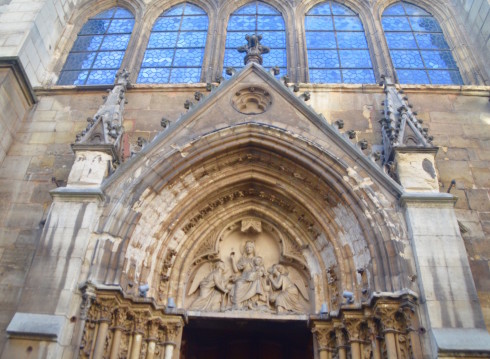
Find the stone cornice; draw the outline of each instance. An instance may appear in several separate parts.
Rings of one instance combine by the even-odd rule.
[[[451,194],[447,193],[425,192],[416,192],[412,193],[406,192],[400,196],[400,204],[405,207],[428,207],[432,206],[443,207],[448,207],[452,208],[457,200],[457,197]]]
[[[12,71],[26,99],[30,106],[37,102],[36,95],[29,81],[19,57],[5,57],[0,59],[0,68],[10,68]]]
[[[59,187],[49,192],[54,200],[64,201],[71,202],[69,201],[78,202],[93,202],[104,201],[105,195],[103,191],[98,187],[87,188],[73,187]]]

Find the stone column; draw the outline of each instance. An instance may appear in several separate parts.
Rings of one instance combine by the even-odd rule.
[[[371,338],[371,342],[373,355],[373,359],[381,359],[381,347],[380,349],[381,344],[379,338],[379,331],[375,321],[372,317],[368,321],[368,325]]]
[[[336,338],[336,342],[338,353],[338,355],[339,359],[347,359],[347,341],[342,327],[338,325],[335,329]]]
[[[146,320],[143,315],[143,313],[133,313],[133,337],[131,351],[130,355],[130,359],[139,359],[140,357],[141,347],[142,343],[143,335],[145,331]]]
[[[146,359],[154,359],[156,347],[156,343],[158,340],[158,333],[160,326],[161,321],[157,320],[153,320],[148,323],[148,332],[149,336],[147,340],[148,340],[148,343]]]
[[[352,359],[361,359],[361,342],[360,337],[361,325],[364,320],[362,314],[358,314],[354,315],[350,314],[345,314],[343,320],[344,327],[346,328],[349,338],[349,342],[351,346],[351,355]]]
[[[170,322],[165,324],[166,334],[165,350],[164,355],[164,359],[172,359],[173,357],[174,348],[177,347],[180,341],[182,325],[180,322]]]
[[[384,337],[387,350],[388,359],[398,359],[395,332],[396,334],[396,320],[395,316],[399,309],[399,304],[396,302],[390,302],[380,301],[376,304],[375,309],[376,315],[380,318]]]
[[[124,308],[117,308],[114,314],[114,322],[113,320],[114,325],[112,329],[113,333],[112,345],[110,355],[110,359],[118,359],[119,349],[121,342],[121,337],[123,328],[124,330],[124,325],[127,318],[127,310]]]
[[[316,322],[313,323],[312,332],[314,336],[316,343],[316,347],[318,354],[319,359],[332,359],[333,353],[335,350],[334,344],[332,344],[332,335],[331,335],[334,330],[333,323],[328,323]]]
[[[112,312],[111,314],[112,306],[112,302],[100,302],[96,304],[99,308],[100,317],[99,318],[99,324],[93,357],[93,359],[102,359],[104,352],[105,343],[110,321],[111,323]]]

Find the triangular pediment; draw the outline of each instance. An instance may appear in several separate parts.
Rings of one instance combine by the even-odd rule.
[[[138,153],[119,168],[105,183],[103,187],[108,188],[128,171],[132,175],[143,161],[148,167],[155,167],[147,161],[158,161],[171,152],[179,151],[185,157],[188,146],[211,133],[240,126],[260,126],[265,133],[273,130],[302,141],[303,145],[317,148],[326,156],[335,159],[347,172],[349,167],[355,167],[362,170],[373,181],[378,183],[395,197],[402,192],[401,187],[382,171],[379,165],[361,151],[357,144],[352,143],[347,136],[341,133],[304,101],[309,98],[309,94],[296,92],[277,79],[260,65],[250,63],[229,79],[207,93],[195,95],[195,99],[187,102],[188,111],[159,134]]]

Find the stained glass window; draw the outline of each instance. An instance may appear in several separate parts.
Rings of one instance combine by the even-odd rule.
[[[385,9],[382,18],[382,23],[392,60],[400,83],[413,84],[463,84],[458,68],[438,23],[433,16],[421,8],[406,2],[399,2]]]
[[[285,26],[282,15],[274,8],[259,1],[254,1],[236,10],[230,17],[227,28],[227,34],[224,59],[223,74],[225,76],[225,71],[227,67],[233,67],[237,69],[243,68],[245,54],[237,52],[237,48],[246,44],[245,36],[248,34],[259,34],[263,36],[261,44],[270,48],[270,52],[263,55],[263,67],[270,68],[276,66],[280,67],[280,76],[286,75],[287,71],[286,39]]]
[[[120,7],[116,7],[103,12],[88,20],[82,28],[69,54],[59,77],[58,85],[88,85],[111,84],[114,82],[115,76],[120,67],[130,38],[134,23],[134,16],[126,9]]]
[[[310,82],[319,83],[374,83],[375,79],[367,43],[363,27],[358,15],[345,6],[332,1],[326,1],[314,7],[305,15],[305,30]]]
[[[195,83],[200,81],[201,75],[201,66],[203,61],[208,25],[208,17],[204,10],[189,3],[182,3],[163,13],[156,21],[153,27],[137,81],[139,83]]]

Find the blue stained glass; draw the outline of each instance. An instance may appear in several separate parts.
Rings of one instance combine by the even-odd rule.
[[[242,7],[233,12],[233,15],[256,15],[257,13],[257,8],[256,3],[251,3],[253,4],[249,4]]]
[[[228,25],[228,31],[238,30],[241,31],[245,30],[254,31],[255,29],[256,18],[255,16],[251,16],[245,15],[247,16],[231,16]]]
[[[451,84],[462,85],[463,83],[462,79],[459,73],[459,71],[443,70],[429,70],[428,72],[432,84],[446,84],[450,85]]]
[[[285,32],[283,31],[262,31],[258,33],[263,34],[263,38],[261,42],[264,45],[273,48],[286,48],[286,39]],[[239,46],[244,45],[246,41],[244,35]]]
[[[273,7],[261,2],[257,2],[257,14],[276,15],[282,15],[274,8]]]
[[[183,15],[185,5],[184,3],[175,6],[168,10],[162,15],[166,17],[175,16],[181,18],[182,14]]]
[[[92,19],[108,19],[112,18],[116,9],[115,8],[111,8],[111,9],[104,11],[91,18]]]
[[[462,84],[462,80],[456,63],[443,36],[442,30],[436,20],[426,11],[414,5],[402,1],[388,8],[382,16],[382,22],[391,56],[400,82],[407,83]],[[409,21],[410,29],[403,28]],[[385,16],[394,14],[398,16]],[[396,31],[407,31],[402,33]],[[402,14],[400,9],[404,10]],[[444,71],[450,69],[453,71]]]
[[[421,8],[417,6],[407,3],[403,3],[403,7],[404,7],[407,14],[408,15],[426,15],[431,16],[430,14]]]
[[[382,19],[382,24],[385,31],[412,31],[408,19],[405,17],[393,17],[383,16]]]
[[[420,33],[415,35],[420,48],[427,49],[449,49],[449,47],[444,38],[443,34],[433,34],[435,33],[427,34],[420,34]]]
[[[366,39],[364,33],[360,32],[337,32],[338,47],[343,49],[350,48],[364,49],[368,48]]]
[[[173,65],[175,67],[186,67],[195,66],[200,67],[203,58],[204,50],[199,48],[198,49],[194,48],[195,49],[179,49],[175,50],[174,60]]]
[[[142,67],[162,67],[171,66],[174,54],[174,49],[157,49],[153,50],[147,50],[145,53],[142,65]]]
[[[383,15],[405,15],[405,11],[401,3],[398,3],[389,7],[384,11]]]
[[[311,16],[306,16],[305,21],[305,27],[306,31],[311,30],[333,30],[333,22],[331,17]]]
[[[410,21],[411,24],[414,31],[429,32],[442,32],[442,31],[437,22],[434,18],[430,17],[409,17]]]
[[[258,15],[257,18],[257,27],[258,31],[265,30],[283,30],[284,28],[284,22],[281,16],[262,16]]]
[[[286,50],[278,49],[271,49],[270,53],[263,55],[263,66],[268,68],[271,67],[277,66],[281,67],[285,67],[286,65]]]
[[[413,33],[409,32],[386,32],[385,37],[386,35],[387,42],[390,49],[417,49],[417,44],[414,38]]]
[[[181,17],[162,17],[158,18],[153,27],[152,32],[159,31],[178,31],[181,21]]]
[[[122,51],[113,51],[111,52],[100,52],[97,56],[93,65],[93,68],[102,69],[111,69],[118,68],[124,56],[124,52]]]
[[[197,16],[187,17],[187,16],[183,18],[181,26],[181,30],[207,30],[208,24],[208,20],[207,16]]]
[[[391,50],[391,55],[395,68],[423,68],[424,66],[422,60],[418,51],[395,50]]]
[[[322,3],[318,5],[313,7],[310,11],[308,11],[307,15],[331,15],[330,4],[328,3]]]
[[[187,15],[205,15],[206,17],[206,12],[197,6],[187,3],[185,7],[184,14]]]
[[[169,83],[170,68],[142,68],[139,74],[137,81],[139,83]]]
[[[84,85],[88,75],[88,71],[63,71],[60,75],[58,82],[59,85]]]
[[[76,41],[72,49],[72,51],[97,51],[99,48],[103,38],[103,36],[79,36]]]
[[[337,50],[309,50],[308,53],[308,62],[310,68],[338,68],[340,64],[339,63],[339,59]]]
[[[116,34],[127,33],[131,33],[134,24],[134,20],[132,19],[122,19],[118,20],[113,20],[108,30],[108,33]]]
[[[96,55],[96,52],[83,52],[81,53],[70,53],[66,61],[64,66],[64,70],[72,70],[91,69],[94,59]]]
[[[88,20],[80,31],[71,51],[60,74],[58,83],[63,85],[67,84],[82,85],[109,84],[113,83],[115,74],[121,65],[130,37],[134,23],[134,16],[126,9],[117,7],[105,11]]]
[[[345,69],[347,70],[342,70],[342,75],[344,84],[345,83],[374,83],[375,81],[374,73],[372,69],[366,70]]]
[[[178,48],[187,47],[204,47],[206,40],[207,33],[205,32],[181,32],[178,39],[177,46]]]
[[[357,30],[362,31],[363,29],[362,24],[358,17],[348,16],[341,16],[337,17],[334,17],[335,28],[338,32],[340,30],[353,31]]]
[[[247,34],[251,34],[253,32],[228,32],[226,36],[226,43],[225,47],[228,48],[237,48],[237,47],[245,45],[246,42],[245,37]]]
[[[341,65],[342,68],[371,68],[372,66],[369,52],[366,50],[339,50]]]
[[[115,14],[114,13],[114,18],[120,18],[133,19],[133,16],[131,12],[125,9],[121,8],[117,8]]]
[[[400,83],[411,84],[422,84],[429,83],[429,81],[426,72],[423,70],[398,70],[397,68],[397,73]]]
[[[424,61],[427,68],[434,69],[456,69],[457,66],[450,52],[446,51],[421,51],[422,57]]]
[[[337,43],[335,37],[335,32],[306,32],[306,43],[308,49],[337,49]]]
[[[345,6],[338,3],[333,2],[331,3],[332,7],[332,11],[333,15],[356,15],[352,10]]]
[[[89,76],[86,83],[88,85],[92,85],[107,84],[113,82],[116,74],[118,70],[95,70],[90,72]]]
[[[127,34],[125,35],[109,35],[105,37],[103,42],[100,48],[102,50],[125,50],[129,41],[131,35]]]
[[[80,35],[87,35],[102,34],[106,33],[108,26],[109,28],[110,21],[109,19],[105,20],[93,20],[91,19],[87,21],[87,22],[82,28],[79,34]]]
[[[317,83],[341,83],[341,75],[340,70],[322,69],[310,69],[309,72],[310,82]]]
[[[234,67],[238,69],[244,66],[244,55],[243,53],[239,53],[236,49],[232,48],[233,49],[225,49],[224,62],[224,68],[229,67]]]
[[[176,46],[178,33],[176,32],[155,32],[151,33],[147,49],[162,48],[173,48]]]
[[[305,18],[306,39],[308,58],[310,82],[316,82],[339,83],[343,82],[356,83],[371,83],[375,81],[368,47],[362,24],[358,16],[349,8],[333,1],[327,1],[312,8]]]
[[[170,83],[192,83],[199,82],[200,78],[200,74],[201,72],[200,68],[172,68],[170,78]]]

